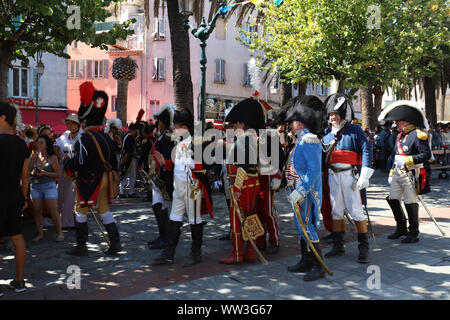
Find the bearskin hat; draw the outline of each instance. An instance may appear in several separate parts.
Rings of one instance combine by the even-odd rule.
[[[78,112],[78,116],[81,122],[84,122],[85,127],[92,126],[97,126],[102,125],[105,113],[107,109],[108,103],[108,98],[107,94],[103,91],[99,91],[94,88],[92,82],[84,82],[79,86],[81,104]]]
[[[248,128],[252,128],[256,130],[264,129],[265,125],[265,121],[263,107],[260,102],[253,98],[248,98],[243,100],[234,106],[225,118],[225,122],[243,122]]]
[[[379,121],[406,121],[410,123],[415,125],[420,128],[429,129],[429,125],[425,115],[425,112],[423,107],[415,102],[406,100],[399,100],[384,108],[380,114],[378,118]]]
[[[315,96],[309,95],[305,96],[292,98],[294,99],[286,104],[290,107],[283,113],[284,115],[281,123],[291,122],[292,121],[299,121],[303,123],[311,132],[317,135],[322,135],[327,125],[326,112],[324,105],[320,99]]]
[[[354,113],[353,109],[352,102],[346,95],[338,93],[329,95],[324,102],[326,110],[327,117],[332,113],[337,113],[340,115],[341,119],[350,122],[354,119]]]

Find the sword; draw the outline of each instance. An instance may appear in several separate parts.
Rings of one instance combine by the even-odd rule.
[[[92,208],[89,208],[89,212],[90,212],[97,226],[102,234],[108,245],[109,246],[111,246],[110,242],[108,238],[105,234],[98,220],[96,215],[93,211]]]
[[[439,230],[442,236],[443,236],[447,235],[442,230],[432,215],[428,207],[420,194],[417,194],[417,190],[416,192],[417,196],[425,210],[428,214]],[[415,181],[414,177],[412,176],[412,172],[408,169],[406,165],[404,165],[405,171],[406,171],[410,182],[414,190],[416,190]]]
[[[233,201],[233,208],[237,214],[241,224],[242,228],[246,235],[250,243],[255,250],[259,258],[264,264],[268,264],[268,262],[261,253],[251,237],[250,236],[247,231],[247,227],[240,212],[239,207],[233,192],[232,187],[230,187],[231,197]]]
[[[327,266],[323,260],[317,252],[308,235],[306,232],[305,225],[304,227],[303,221],[299,212],[302,210],[298,204],[297,202],[292,204],[294,211],[301,228],[304,235],[312,251],[319,262],[322,265],[329,275],[333,275],[333,273]],[[292,186],[288,186],[286,187],[291,193],[292,191]]]
[[[368,221],[368,224],[371,232],[372,240],[373,238],[374,248],[378,247],[377,246],[376,243],[376,239],[374,233],[370,219],[369,213],[368,212],[367,205],[362,206],[364,207],[367,217]]]

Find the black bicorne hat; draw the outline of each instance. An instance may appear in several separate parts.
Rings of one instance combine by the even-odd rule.
[[[429,125],[425,115],[424,109],[419,105],[413,101],[403,100],[399,100],[384,108],[380,114],[378,118],[379,121],[406,121],[418,127],[423,128],[427,130],[429,129]]]
[[[102,125],[107,108],[108,104],[108,97],[106,92],[96,90],[91,82],[84,82],[80,87],[81,104],[78,112],[78,116],[80,121],[84,122],[86,127],[91,126],[95,126]]]
[[[175,124],[188,126],[189,130],[193,130],[194,123],[194,119],[192,115],[188,110],[184,109],[176,109],[174,113],[173,122]]]
[[[329,95],[324,102],[326,110],[327,117],[332,113],[337,113],[340,115],[341,119],[350,122],[354,119],[354,113],[352,103],[350,99],[346,95],[339,93]]]
[[[265,128],[265,120],[264,116],[263,107],[260,102],[253,98],[248,98],[243,100],[234,106],[225,118],[225,122],[231,122],[229,123],[238,122],[242,122],[249,128],[257,130]]]
[[[285,111],[285,115],[282,122],[300,121],[313,133],[317,135],[322,135],[327,125],[326,115],[326,111],[323,102],[315,96],[309,95],[308,96],[298,97],[293,98],[292,101],[287,103],[291,106]]]

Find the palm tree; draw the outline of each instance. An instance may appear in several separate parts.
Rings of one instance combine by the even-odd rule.
[[[136,75],[136,70],[137,66],[136,62],[132,59],[128,57],[124,58],[120,57],[114,60],[112,68],[112,74],[114,78],[118,81],[117,92],[117,99],[116,103],[117,117],[121,120],[123,124],[127,124],[127,108],[128,86],[128,82],[134,79]]]

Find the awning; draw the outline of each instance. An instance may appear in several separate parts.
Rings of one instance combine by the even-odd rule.
[[[69,113],[74,113],[74,110],[64,109],[38,108],[38,124],[41,125],[45,124],[50,126],[56,134],[61,134],[68,130],[66,126],[63,121]],[[36,126],[36,109],[28,108],[20,108],[22,119],[23,125],[29,125]]]

